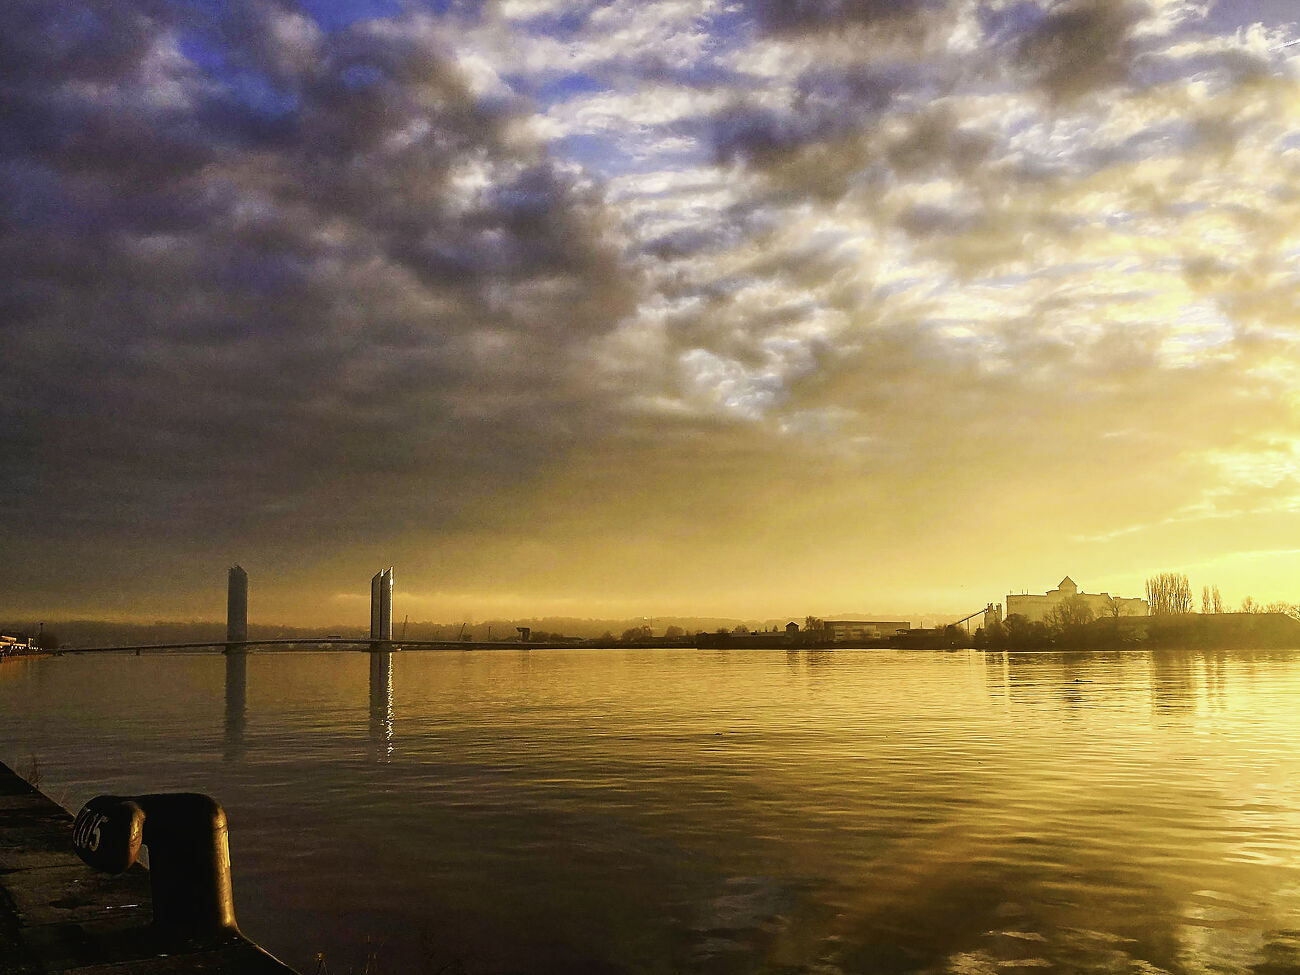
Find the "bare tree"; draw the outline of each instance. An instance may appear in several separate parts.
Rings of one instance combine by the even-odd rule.
[[[1093,612],[1083,597],[1076,595],[1067,598],[1056,604],[1046,615],[1046,623],[1055,630],[1064,630],[1086,624],[1093,619]]]
[[[1207,585],[1203,586],[1201,602],[1201,610],[1202,614],[1219,614],[1224,611],[1222,598],[1217,585],[1212,586]]]
[[[1241,603],[1240,612],[1256,614],[1269,613],[1281,613],[1300,618],[1300,604],[1288,603],[1284,601],[1273,601],[1266,604],[1256,601],[1252,596],[1246,596]]]
[[[1194,604],[1189,581],[1185,574],[1168,572],[1162,572],[1146,579],[1146,592],[1151,615],[1170,615],[1183,614],[1192,612]]]

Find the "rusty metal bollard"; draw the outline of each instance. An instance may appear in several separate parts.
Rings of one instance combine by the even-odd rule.
[[[101,795],[88,801],[77,816],[73,828],[73,845],[80,858],[93,868],[109,873],[120,873],[134,863],[143,844],[149,848],[151,886],[155,929],[164,934],[188,938],[237,935],[231,880],[227,820],[220,804],[205,794],[177,793],[136,796]]]

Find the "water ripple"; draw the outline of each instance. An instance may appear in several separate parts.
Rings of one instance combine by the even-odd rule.
[[[1015,972],[1300,973],[1300,756],[1295,748],[1300,653],[1021,654],[850,652],[565,651],[394,655],[389,686],[373,688],[364,655],[258,654],[249,659],[245,686],[233,694],[218,657],[62,658],[0,662],[0,758],[20,767],[39,754],[46,789],[74,806],[95,793],[198,788],[219,795],[229,811],[242,927],[304,969],[323,950],[333,970],[360,969],[369,940],[386,971],[699,973]]]

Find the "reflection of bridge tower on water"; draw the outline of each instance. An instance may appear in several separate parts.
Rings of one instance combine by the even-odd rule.
[[[370,652],[369,673],[369,722],[371,759],[376,762],[385,763],[390,760],[394,750],[394,710],[392,672],[392,653],[387,650],[379,650]]]
[[[224,757],[228,760],[238,760],[244,756],[244,734],[246,726],[247,694],[247,650],[228,650],[226,654],[225,693]]]
[[[225,688],[225,756],[228,760],[242,757],[244,750],[244,734],[246,723],[247,685],[247,648],[248,576],[241,566],[235,565],[228,570],[228,598],[226,646],[224,651],[226,663]]]

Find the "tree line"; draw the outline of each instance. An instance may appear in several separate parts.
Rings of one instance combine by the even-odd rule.
[[[1151,616],[1168,616],[1195,613],[1191,584],[1186,574],[1170,572],[1160,572],[1146,579],[1146,592]],[[1252,596],[1245,596],[1237,612],[1252,614],[1267,613],[1281,613],[1300,618],[1300,604],[1283,601],[1257,602]],[[1218,585],[1203,585],[1201,595],[1200,614],[1220,614],[1233,611],[1226,609]]]

